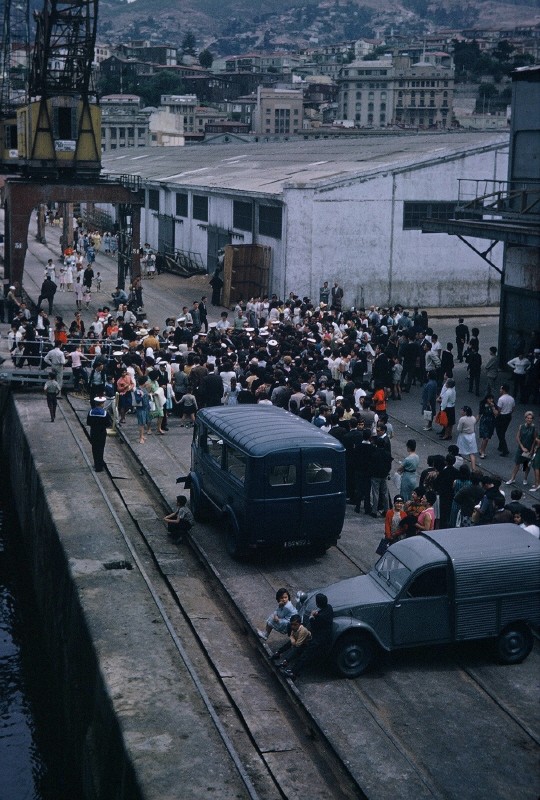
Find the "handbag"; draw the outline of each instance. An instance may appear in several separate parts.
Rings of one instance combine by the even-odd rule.
[[[428,410],[424,410],[423,412],[423,416],[427,421],[431,422],[433,417],[432,411]]]
[[[156,410],[156,406],[155,402],[151,397],[149,400],[149,411],[151,412],[155,412]]]
[[[448,423],[448,418],[447,413],[443,410],[439,410],[439,411],[435,417],[435,423],[440,425],[443,427],[447,427]]]
[[[375,552],[379,555],[382,556],[386,551],[391,543],[386,537],[383,537],[380,541],[377,547]]]

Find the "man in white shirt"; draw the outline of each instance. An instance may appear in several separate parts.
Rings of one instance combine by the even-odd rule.
[[[497,416],[495,422],[495,430],[497,434],[499,442],[498,449],[501,456],[508,456],[509,450],[505,437],[506,432],[510,424],[512,418],[512,414],[515,407],[515,400],[509,393],[509,389],[508,385],[504,384],[500,388],[500,396],[497,402]]]
[[[531,363],[522,352],[514,358],[507,362],[513,371],[514,385],[514,397],[517,398],[519,393],[521,395],[521,399],[525,404],[524,390],[526,375],[531,366]]]
[[[56,346],[48,352],[44,357],[44,361],[50,368],[56,372],[56,379],[60,387],[62,387],[63,375],[63,371],[66,360],[64,353],[60,347]]]

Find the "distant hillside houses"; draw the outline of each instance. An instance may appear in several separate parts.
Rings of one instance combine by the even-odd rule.
[[[309,131],[350,137],[355,130],[401,128],[433,130],[462,126],[488,130],[506,125],[505,110],[464,109],[463,104],[454,112],[454,73],[453,50],[455,41],[477,43],[481,50],[491,51],[503,38],[516,51],[540,59],[540,30],[539,26],[512,30],[444,30],[419,39],[398,33],[383,38],[379,30],[377,38],[362,38],[296,50],[254,51],[214,59],[211,69],[201,67],[194,56],[185,56],[175,46],[143,40],[123,43],[114,47],[101,42],[96,47],[95,60],[99,78],[108,95],[142,95],[152,99],[146,101],[157,107],[160,93],[182,97],[193,96],[194,112],[172,120],[177,111],[165,107],[154,108],[153,123],[148,122],[149,143],[178,145],[200,141],[217,142],[216,134],[232,133],[246,140],[260,136],[287,139]],[[142,145],[148,136],[138,135],[145,124],[132,103],[133,124],[121,135],[121,123],[111,122],[112,107],[105,111],[103,146],[106,150]],[[145,94],[144,88],[150,84],[159,88]],[[125,106],[121,115],[128,113]]]

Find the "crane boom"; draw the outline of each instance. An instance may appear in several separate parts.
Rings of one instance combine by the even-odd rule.
[[[92,64],[94,58],[97,24],[98,0],[44,0],[43,11],[35,13],[36,27],[36,38],[29,79],[29,98],[40,98],[71,95],[77,95],[86,100],[91,89]]]

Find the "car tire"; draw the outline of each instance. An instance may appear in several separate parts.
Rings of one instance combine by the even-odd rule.
[[[342,677],[351,678],[355,678],[361,675],[369,669],[375,659],[377,647],[372,637],[367,633],[358,630],[358,632],[347,634],[342,637],[338,641],[334,647],[333,656],[334,663],[338,672]]]
[[[529,627],[524,623],[512,623],[503,630],[497,639],[496,646],[498,659],[501,664],[516,664],[520,663],[528,656],[532,649],[533,645],[533,636]]]
[[[228,555],[236,561],[241,561],[245,559],[246,553],[245,547],[241,545],[237,528],[230,516],[226,521],[225,530],[225,545]]]

